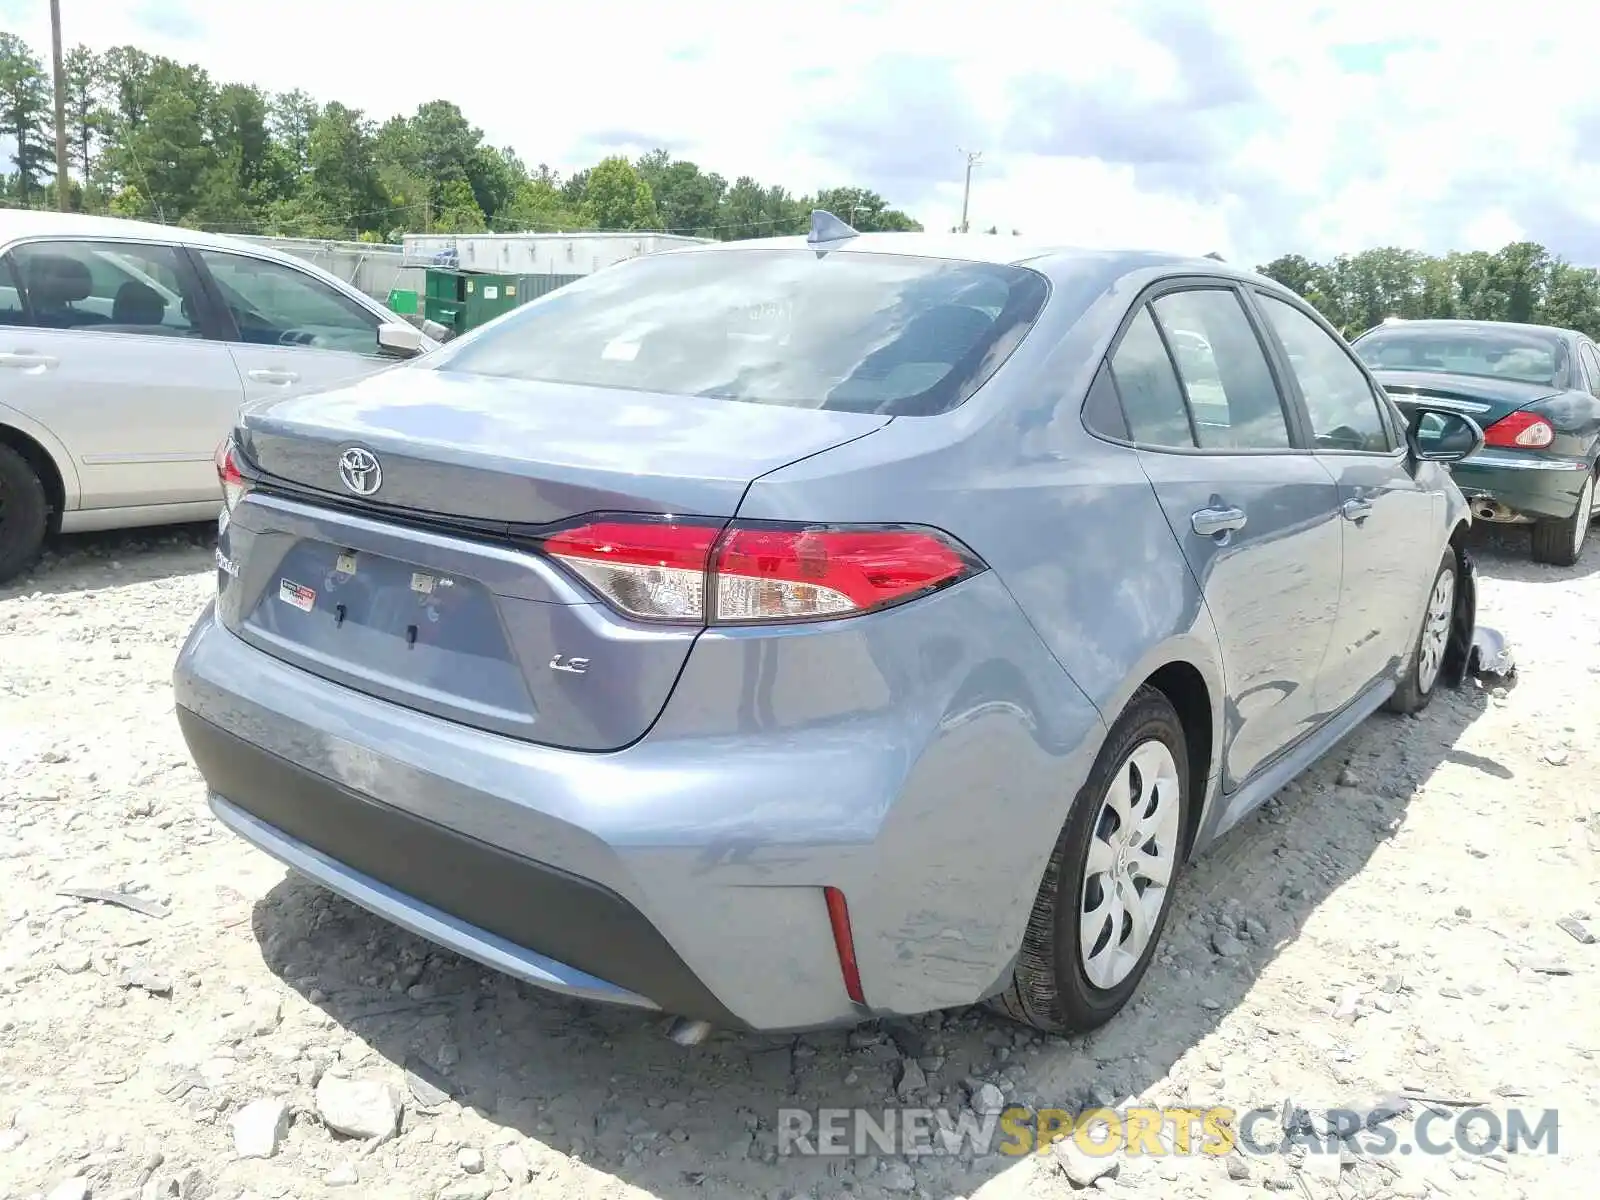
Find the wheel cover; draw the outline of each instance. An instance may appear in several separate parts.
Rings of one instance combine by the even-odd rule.
[[[1579,501],[1574,523],[1573,558],[1580,558],[1591,520],[1593,501],[1594,479],[1592,473],[1586,480]]]
[[[1448,643],[1455,596],[1455,570],[1448,568],[1440,573],[1430,596],[1418,650],[1417,667],[1417,682],[1419,690],[1425,694],[1430,691],[1438,676]]]
[[[1137,745],[1121,763],[1103,797],[1091,831],[1079,913],[1080,955],[1088,983],[1101,990],[1115,987],[1130,975],[1149,945],[1168,896],[1176,864],[1180,832],[1181,784],[1177,765],[1166,743],[1152,738]]]

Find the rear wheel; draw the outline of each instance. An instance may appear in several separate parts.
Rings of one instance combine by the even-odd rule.
[[[1595,478],[1592,470],[1586,479],[1573,516],[1562,520],[1537,521],[1532,530],[1532,554],[1535,561],[1556,566],[1572,566],[1580,559],[1589,528],[1595,499]]]
[[[1139,690],[1115,724],[1054,848],[1026,931],[1012,984],[990,1003],[1006,1015],[1045,1031],[1063,1033],[1088,1031],[1109,1021],[1130,1000],[1154,953],[1167,917],[1179,869],[1190,804],[1185,734],[1175,709],[1161,692],[1147,686]]]
[[[0,443],[0,585],[19,574],[33,562],[43,544],[48,526],[49,504],[43,484],[28,462],[13,447]]]
[[[1447,547],[1439,563],[1425,606],[1419,634],[1412,651],[1405,672],[1387,706],[1390,711],[1407,714],[1423,710],[1431,699],[1438,681],[1453,625],[1458,585],[1458,563],[1454,549]]]

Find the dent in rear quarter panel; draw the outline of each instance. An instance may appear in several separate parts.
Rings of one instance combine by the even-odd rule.
[[[820,888],[837,885],[847,896],[866,1000],[876,1011],[910,1013],[974,1002],[1009,971],[1063,812],[1105,733],[1093,708],[1046,654],[996,574],[989,571],[936,595],[871,617],[784,629],[711,631],[701,635],[662,718],[646,740],[707,769],[725,758],[737,759],[762,786],[741,811],[685,813],[686,833],[701,845],[676,849],[660,841],[625,852],[649,885],[668,940],[688,947],[704,940],[690,924],[717,930],[717,946],[691,961],[714,991],[724,973],[749,985],[746,949],[786,942],[801,974],[771,981],[773,1006],[803,983],[844,995]],[[771,770],[753,770],[752,756],[770,758]]]
[[[1167,662],[1186,661],[1198,670],[1211,696],[1211,746],[1219,746],[1223,690],[1216,637],[1200,592],[1133,451],[1091,439],[1078,416],[1083,394],[1127,301],[1124,291],[1112,291],[1076,328],[1036,328],[998,376],[965,405],[943,416],[899,419],[869,436],[764,476],[751,485],[740,518],[927,524],[961,537],[993,568],[984,580],[996,599],[981,619],[998,622],[1005,635],[949,624],[943,633],[964,648],[981,636],[997,639],[983,655],[983,704],[953,703],[936,715],[923,707],[916,720],[939,723],[940,737],[919,740],[913,729],[900,729],[905,782],[871,848],[885,868],[872,883],[872,916],[885,923],[861,958],[869,1003],[877,1006],[868,964],[889,966],[915,952],[954,982],[976,983],[979,956],[959,944],[987,923],[994,937],[983,970],[995,970],[984,986],[1003,984],[1052,846],[1111,723],[1143,680]],[[895,980],[894,1000],[908,1009],[936,1003],[937,974]],[[851,898],[859,949],[862,918]],[[951,718],[962,711],[973,714],[968,725]]]

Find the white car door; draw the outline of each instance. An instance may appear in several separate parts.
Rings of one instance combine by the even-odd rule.
[[[246,398],[250,400],[340,384],[396,364],[397,358],[379,351],[378,330],[384,320],[363,304],[306,271],[247,253],[192,246],[191,250],[210,275],[237,331],[229,334],[229,347],[243,380]]]
[[[52,432],[70,453],[78,476],[82,509],[101,509],[203,503],[220,495],[212,457],[244,398],[239,374],[223,342],[207,337],[200,279],[179,247],[151,242],[77,237],[32,239],[10,247],[2,267],[6,282],[17,288],[22,310],[13,323],[0,324],[0,392],[6,403]]]

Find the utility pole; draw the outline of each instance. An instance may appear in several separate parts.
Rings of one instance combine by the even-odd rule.
[[[66,212],[70,206],[70,180],[68,170],[65,110],[65,89],[60,8],[60,0],[50,0],[50,11],[53,47],[54,93],[54,120],[56,151],[58,209]]]
[[[960,230],[963,234],[969,232],[968,214],[972,174],[974,166],[980,162],[982,155],[982,151],[969,151],[961,150],[966,159],[965,175]]]

